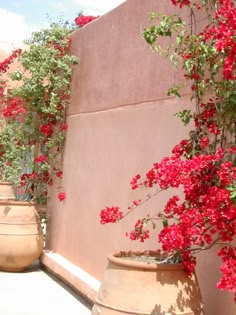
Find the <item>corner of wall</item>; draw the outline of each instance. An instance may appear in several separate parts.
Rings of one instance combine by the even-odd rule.
[[[95,298],[100,285],[100,282],[87,273],[83,270],[77,266],[73,264],[60,255],[52,251],[48,250],[44,250],[40,258],[40,262],[43,267],[44,268],[51,273],[61,280],[89,302],[90,304],[94,304]]]

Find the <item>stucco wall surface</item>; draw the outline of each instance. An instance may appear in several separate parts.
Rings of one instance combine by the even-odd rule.
[[[144,244],[132,242],[125,236],[125,232],[132,230],[134,223],[144,209],[140,209],[120,224],[103,226],[99,224],[99,210],[107,206],[118,205],[125,209],[134,200],[144,193],[130,190],[130,181],[137,173],[144,174],[151,168],[153,163],[170,154],[171,148],[187,135],[188,131],[173,114],[190,105],[189,95],[185,94],[181,99],[166,96],[167,90],[175,82],[181,79],[181,74],[174,69],[169,61],[152,52],[141,36],[143,29],[149,26],[148,12],[152,11],[173,12],[174,8],[168,0],[128,0],[122,5],[72,34],[72,53],[80,57],[80,63],[74,71],[72,83],[72,102],[67,116],[68,129],[64,157],[64,174],[63,187],[66,194],[66,200],[60,203],[57,199],[57,189],[55,185],[51,192],[47,241],[47,249],[57,253],[95,278],[100,280],[107,263],[106,258],[110,251],[125,249],[158,249],[156,230],[153,237]],[[211,253],[205,253],[199,257],[197,270],[201,289],[206,308],[206,315],[231,315],[236,313],[235,305],[230,295],[216,290],[215,285],[219,277],[218,264]],[[165,204],[169,192],[155,198],[146,207],[154,211]],[[189,11],[183,11],[184,15],[189,16]]]

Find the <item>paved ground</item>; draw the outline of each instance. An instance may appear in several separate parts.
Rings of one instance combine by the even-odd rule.
[[[91,306],[66,285],[48,273],[40,269],[39,265],[36,263],[30,267],[27,271],[19,273],[0,272],[0,315],[64,315],[91,315]]]

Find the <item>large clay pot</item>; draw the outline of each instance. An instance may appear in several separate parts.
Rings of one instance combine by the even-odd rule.
[[[14,200],[15,198],[14,190],[12,184],[8,182],[0,182],[0,199],[6,200],[9,199]]]
[[[41,254],[43,247],[43,234],[39,217],[37,212],[33,203],[7,200],[7,201],[0,200],[0,270],[9,271],[22,271],[32,264]]]
[[[158,253],[149,251],[147,252],[138,252],[134,253],[128,252],[119,252],[108,255],[108,265],[103,277],[100,288],[96,297],[92,312],[92,315],[110,315],[127,314],[131,315],[138,314],[175,315],[202,315],[204,314],[202,301],[198,284],[195,273],[190,277],[186,274],[181,264],[161,264],[141,262],[122,258],[121,257],[133,255],[143,255],[154,256]]]

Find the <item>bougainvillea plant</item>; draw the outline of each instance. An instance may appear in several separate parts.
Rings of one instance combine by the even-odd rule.
[[[157,239],[162,245],[162,250],[169,253],[173,263],[180,262],[184,265],[187,272],[191,274],[196,264],[196,253],[212,248],[215,244],[219,247],[218,256],[222,259],[221,270],[222,276],[217,284],[217,288],[233,292],[236,302],[236,250],[235,246],[236,226],[236,79],[236,8],[234,2],[230,0],[207,0],[195,3],[190,0],[170,0],[175,7],[175,15],[169,16],[158,13],[151,13],[151,21],[157,22],[149,28],[144,30],[143,36],[153,50],[170,57],[176,66],[181,66],[184,73],[182,81],[169,89],[168,95],[181,96],[181,86],[190,87],[191,98],[196,105],[177,114],[186,126],[192,120],[194,127],[188,138],[184,139],[174,147],[171,154],[153,165],[143,178],[139,173],[131,181],[131,189],[146,188],[149,192],[146,198],[142,200],[135,200],[132,205],[124,212],[118,206],[108,207],[100,211],[100,220],[102,224],[119,222],[133,212],[143,208],[144,204],[151,198],[168,189],[176,189],[177,193],[171,196],[162,210],[154,214],[146,213],[136,222],[133,231],[126,234],[132,240],[138,240],[143,242],[150,237],[150,227],[155,228],[157,219],[163,222],[163,228],[159,231]],[[178,10],[190,10],[191,21],[196,21],[198,12],[205,15],[204,21],[207,25],[198,33],[193,33],[194,25],[192,27],[177,14]],[[159,45],[158,39],[165,36],[171,38],[172,44],[165,47]]]
[[[0,157],[1,179],[13,182],[16,188],[17,198],[23,200],[31,199],[46,204],[48,185],[51,185],[56,177],[60,181],[63,175],[62,169],[63,146],[67,129],[66,118],[66,111],[70,103],[71,95],[70,85],[71,81],[73,66],[78,63],[78,58],[70,54],[70,48],[71,40],[69,34],[77,28],[81,27],[95,19],[95,17],[87,17],[80,14],[72,24],[65,22],[51,24],[50,28],[33,33],[30,39],[25,42],[28,46],[25,51],[17,50],[9,57],[0,63],[0,74],[7,73],[11,80],[13,88],[8,89],[8,82],[1,80],[0,89],[0,103],[3,125],[0,131]],[[61,202],[67,197],[58,183],[58,198]],[[13,72],[9,73],[9,66],[15,59],[19,67]]]

